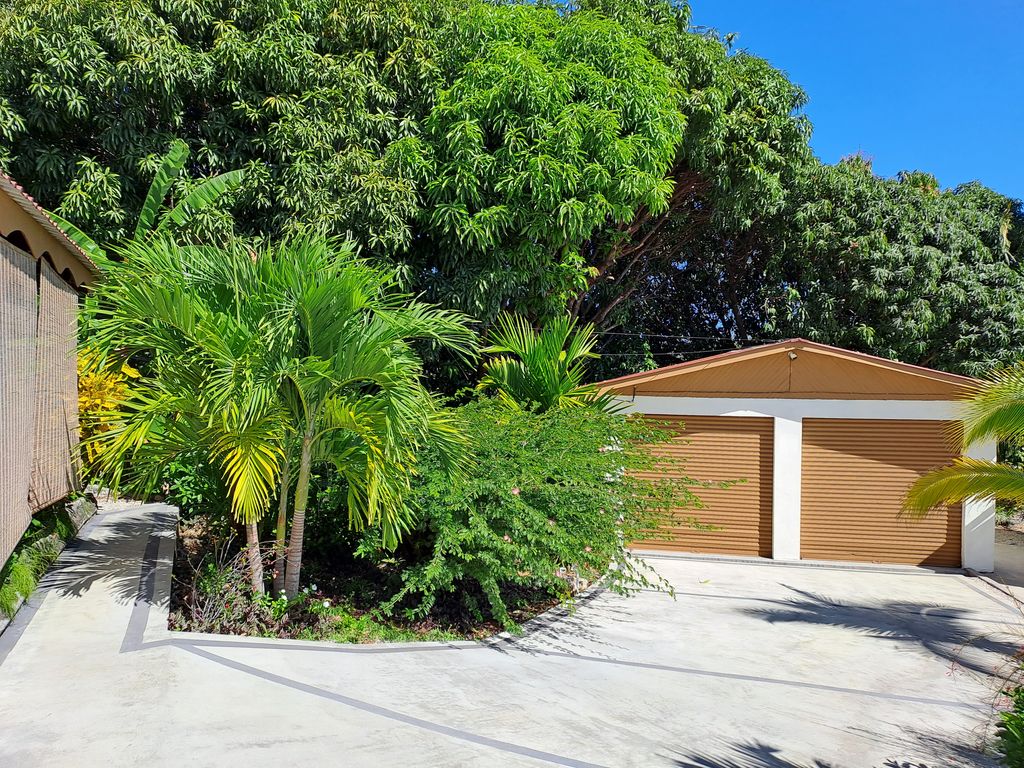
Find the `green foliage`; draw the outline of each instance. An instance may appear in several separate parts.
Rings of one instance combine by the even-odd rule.
[[[267,351],[260,333],[267,308],[255,305],[255,263],[239,248],[221,250],[203,247],[180,247],[160,238],[150,241],[134,241],[118,249],[120,260],[112,263],[97,290],[91,342],[98,351],[94,364],[105,367],[109,360],[125,360],[140,354],[151,358],[147,371],[133,382],[131,398],[124,400],[109,429],[94,436],[93,473],[112,488],[124,487],[143,496],[157,489],[169,464],[182,454],[197,450],[205,453],[205,460],[219,469],[230,492],[233,513],[249,523],[258,518],[269,504],[276,478],[283,427],[272,398],[272,386],[258,379],[256,364],[268,365]]]
[[[1005,442],[1013,448],[1008,459],[1020,458],[1020,451],[1024,446],[1024,361],[993,372],[987,377],[987,381],[977,389],[966,403],[964,423],[965,429],[964,442],[968,444],[988,438],[996,438]]]
[[[134,240],[142,240],[155,234],[163,234],[173,225],[180,228],[186,227],[200,214],[219,200],[222,196],[238,187],[244,179],[243,171],[230,171],[198,182],[181,201],[158,218],[158,214],[174,181],[182,171],[189,154],[188,146],[183,141],[175,140],[159,165],[140,212],[134,234]],[[109,265],[109,258],[104,248],[72,223],[51,212],[50,217],[62,227],[69,237],[104,269]]]
[[[217,520],[229,520],[231,512],[229,491],[225,486],[223,477],[216,466],[211,466],[202,451],[192,450],[179,453],[169,461],[161,474],[165,500],[178,508],[183,519],[204,515]]]
[[[76,530],[64,502],[36,513],[28,529],[10,557],[0,570],[0,614],[12,618],[22,600],[28,599],[35,590],[39,581],[56,560],[64,546],[75,534]]]
[[[398,290],[394,275],[356,258],[352,244],[306,235],[257,251],[238,243],[226,248],[179,246],[160,238],[126,244],[97,289],[92,343],[99,351],[95,364],[144,354],[151,361],[107,431],[95,435],[95,473],[112,487],[125,486],[141,493],[152,492],[181,453],[199,450],[203,461],[221,472],[235,517],[251,526],[261,519],[277,492],[285,455],[297,467],[290,562],[300,563],[304,517],[313,465],[331,463],[345,483],[350,526],[380,526],[386,545],[393,548],[410,523],[404,499],[418,448],[430,442],[456,472],[464,440],[422,382],[422,363],[413,344],[432,344],[461,355],[472,355],[476,339],[464,316],[416,301]],[[298,590],[297,576],[288,583],[292,597]]]
[[[992,497],[1018,506],[1024,503],[1024,471],[1018,463],[986,461],[963,456],[958,458],[949,466],[936,469],[919,478],[907,491],[903,509],[912,515],[921,516],[939,504],[959,502],[971,497]],[[994,439],[1004,442],[1009,448],[1003,450],[1004,456],[1016,457],[1024,442],[1024,364],[1019,364],[993,374],[973,392],[963,408],[964,445],[969,445],[979,440]]]
[[[465,637],[456,632],[435,627],[422,630],[399,625],[385,620],[369,612],[359,611],[347,604],[333,604],[321,601],[312,603],[309,609],[321,619],[316,627],[299,633],[300,639],[315,640],[327,640],[340,643],[427,642],[461,640]]]
[[[605,338],[603,374],[623,372],[726,346],[794,334],[946,369],[978,374],[1024,353],[1015,330],[1024,318],[1020,271],[1024,224],[1021,206],[975,183],[946,192],[924,173],[879,180],[861,160],[823,166],[810,155],[804,93],[771,65],[710,32],[691,28],[689,7],[666,0],[588,0],[572,7],[475,0],[162,1],[80,0],[66,3],[14,0],[0,36],[0,163],[77,232],[88,232],[99,242],[119,242],[133,231],[138,210],[150,222],[154,198],[147,191],[169,146],[184,140],[191,154],[166,192],[183,215],[235,169],[246,173],[239,189],[192,215],[188,230],[208,235],[230,233],[232,211],[240,234],[272,237],[304,231],[351,235],[371,261],[398,267],[404,289],[479,317],[486,325],[512,308],[536,322],[563,314],[641,336]],[[437,365],[436,375],[457,387],[461,372]]]
[[[305,227],[352,233],[366,245],[393,250],[409,242],[418,193],[387,148],[396,140],[413,135],[435,91],[438,72],[428,31],[442,24],[450,12],[442,3],[397,1],[381,4],[355,0],[258,0],[254,2],[81,0],[57,4],[39,0],[17,0],[8,6],[0,38],[0,164],[27,185],[33,196],[103,242],[119,242],[129,236],[161,157],[174,139],[184,140],[192,151],[186,170],[171,186],[171,197],[182,201],[193,187],[185,176],[206,178],[241,168],[247,176],[233,205],[243,232],[279,234]],[[196,226],[201,230],[218,229],[229,200],[222,200]]]
[[[424,269],[438,268],[430,277],[431,289],[445,301],[487,319],[511,303],[534,316],[559,313],[569,297],[586,288],[587,265],[579,248],[597,229],[630,222],[641,208],[659,213],[666,209],[673,185],[665,178],[684,127],[671,71],[618,23],[600,14],[528,5],[479,3],[457,18],[458,26],[443,33],[445,82],[423,124],[423,157],[417,177],[428,204],[421,217],[428,240],[416,250]]]
[[[651,51],[669,67],[675,81],[679,109],[686,121],[668,174],[673,189],[664,211],[642,208],[630,222],[598,231],[581,249],[592,269],[588,291],[570,302],[571,312],[600,326],[621,325],[676,335],[682,331],[721,338],[732,330],[728,311],[732,297],[728,292],[722,305],[715,279],[723,272],[732,280],[748,271],[743,256],[736,258],[737,269],[723,269],[730,252],[747,241],[766,219],[782,210],[796,174],[813,159],[808,148],[810,125],[801,111],[806,99],[803,92],[767,62],[746,52],[730,53],[729,42],[712,33],[690,30],[690,8],[684,4],[641,0],[588,0],[583,7],[598,9],[621,22],[626,29],[646,42]],[[706,316],[700,312],[705,306],[715,314]]]
[[[1002,758],[1001,763],[1008,768],[1024,768],[1024,687],[1015,687],[1007,693],[1011,706],[1007,711],[999,713],[999,723],[997,727],[997,742],[996,747]]]
[[[756,220],[748,231],[713,226],[678,250],[668,268],[643,269],[643,285],[613,318],[638,337],[609,337],[601,347],[603,375],[635,371],[644,353],[663,365],[708,350],[797,336],[946,370],[977,375],[1024,357],[1024,344],[1016,330],[1024,320],[1024,207],[976,183],[941,191],[933,177],[915,171],[892,179],[876,177],[866,161],[851,157],[833,166],[810,164],[789,185],[788,201],[777,214]]]
[[[458,315],[436,311],[395,292],[392,278],[355,258],[350,245],[306,238],[285,243],[257,254],[242,246],[221,249],[176,246],[164,240],[131,244],[119,250],[123,257],[96,291],[104,310],[96,314],[94,344],[108,356],[152,355],[147,375],[134,381],[134,397],[125,404],[118,427],[98,436],[98,443],[110,448],[95,468],[115,486],[124,480],[139,493],[153,491],[169,463],[183,451],[200,447],[224,476],[239,520],[257,520],[275,494],[280,460],[288,434],[314,430],[320,461],[335,461],[349,482],[350,514],[371,524],[396,525],[407,446],[399,440],[432,438],[441,442],[446,436],[443,416],[417,380],[422,369],[410,346],[410,339],[422,338],[468,350],[473,338]]]
[[[643,586],[665,586],[654,573],[625,549],[624,542],[652,536],[649,532],[670,519],[683,526],[691,519],[680,511],[698,504],[687,483],[644,479],[638,473],[654,465],[649,445],[665,440],[665,434],[643,422],[589,408],[554,409],[542,413],[509,409],[492,399],[473,401],[457,410],[472,447],[475,469],[451,481],[434,451],[427,450],[420,461],[421,471],[412,499],[420,523],[414,538],[421,552],[403,571],[404,588],[386,605],[386,611],[405,604],[408,617],[426,616],[444,594],[459,591],[471,611],[488,609],[496,621],[512,627],[507,604],[511,590],[535,589],[562,600],[571,597],[574,583],[600,581],[620,592]],[[482,594],[486,605],[475,605],[473,594]]]
[[[225,232],[229,204],[242,234],[274,236],[308,229],[352,236],[372,258],[401,262],[406,287],[488,321],[513,304],[533,319],[561,314],[569,300],[579,314],[602,320],[644,285],[643,274],[665,264],[710,221],[740,229],[780,206],[791,170],[808,156],[802,94],[778,70],[747,54],[730,55],[726,42],[688,29],[688,8],[666,2],[586,3],[577,8],[498,2],[439,0],[337,0],[220,2],[91,0],[57,4],[34,0],[15,0],[0,38],[0,160],[40,201],[101,242],[118,242],[131,233],[136,210],[153,211],[145,192],[169,145],[178,138],[192,149],[185,170],[170,186],[170,197],[183,201],[193,185],[185,176],[203,179],[240,168],[247,174],[237,194],[208,207],[190,226],[203,233]]]
[[[490,335],[490,346],[483,351],[495,355],[484,363],[484,374],[478,386],[479,391],[494,392],[503,403],[514,408],[536,409],[543,411],[555,408],[593,406],[606,409],[612,406],[612,398],[599,395],[594,387],[584,384],[587,361],[596,357],[592,350],[596,342],[592,326],[585,326],[577,330],[576,322],[566,317],[559,317],[548,321],[538,333],[521,316],[501,315]]]
[[[782,335],[796,335],[942,369],[977,374],[1019,358],[1024,352],[1017,330],[1024,321],[1024,277],[1018,264],[1024,255],[1024,212],[1018,204],[973,182],[950,191],[940,191],[934,178],[914,171],[889,180],[874,176],[868,163],[855,156],[833,166],[819,166],[802,179],[791,217],[793,229],[784,233],[783,260],[771,269],[775,281],[766,298],[774,313],[773,328]]]
[[[9,618],[13,617],[22,600],[28,598],[34,591],[48,564],[31,551],[24,551],[13,554],[0,572],[0,613]]]
[[[172,143],[167,153],[159,164],[140,211],[134,235],[135,240],[142,239],[150,233],[157,225],[157,215],[165,200],[172,184],[184,167],[188,157],[189,151],[188,145],[183,141],[177,140]]]

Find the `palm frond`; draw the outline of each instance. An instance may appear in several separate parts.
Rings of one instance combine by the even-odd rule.
[[[968,444],[988,438],[1021,442],[1024,438],[1024,362],[996,371],[972,396],[966,403],[964,411],[964,443]]]
[[[183,200],[162,216],[157,227],[158,231],[166,229],[169,224],[184,225],[196,213],[208,207],[225,194],[239,187],[244,179],[245,174],[244,170],[233,170],[207,179],[201,182],[190,191]]]
[[[183,168],[190,152],[188,146],[183,140],[175,140],[161,161],[147,194],[140,212],[134,235],[135,239],[142,239],[148,232],[154,228],[158,212],[161,208],[171,186]]]
[[[919,478],[908,490],[903,505],[904,512],[915,517],[923,516],[930,510],[940,505],[957,503],[972,497],[988,498],[992,497],[1015,502],[1024,502],[1024,470],[1000,463],[962,457],[949,466],[937,469]]]
[[[591,325],[577,328],[575,321],[565,317],[554,318],[537,333],[523,317],[502,314],[498,319],[489,339],[490,344],[483,350],[495,356],[486,362],[478,390],[495,392],[501,401],[513,407],[538,407],[543,410],[552,408],[592,406],[600,408],[612,407],[613,398],[599,394],[593,386],[584,383],[587,361],[595,356],[596,335]]]
[[[47,211],[47,215],[56,223],[69,239],[81,248],[102,270],[106,270],[110,262],[105,250],[94,240],[72,223],[53,212]]]
[[[283,452],[284,428],[273,410],[255,416],[231,406],[214,423],[214,433],[209,452],[221,465],[231,496],[232,511],[236,519],[247,524],[257,522],[269,507],[277,486]]]

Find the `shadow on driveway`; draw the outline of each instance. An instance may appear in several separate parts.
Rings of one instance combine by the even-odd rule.
[[[841,768],[839,764],[818,759],[804,760],[792,760],[782,755],[782,750],[769,744],[754,740],[723,745],[723,751],[718,754],[679,751],[669,756],[670,764],[676,768]],[[923,762],[915,758],[904,759],[895,757],[876,764],[872,768],[951,768],[955,766],[974,766],[978,768],[997,768],[998,764],[991,758],[971,748],[951,740],[939,740],[933,735],[908,732],[906,736],[907,745],[899,748],[902,752],[912,754],[928,748],[930,755],[941,754],[940,759]],[[850,766],[859,766],[858,755],[849,755]]]
[[[769,601],[776,607],[743,608],[741,612],[771,622],[794,622],[835,627],[852,630],[867,636],[920,647],[951,663],[968,670],[987,675],[999,674],[997,670],[968,655],[969,650],[998,654],[1003,657],[1014,657],[1020,647],[1006,635],[1005,625],[998,623],[979,631],[979,620],[963,609],[926,603],[892,600],[875,605],[860,605],[837,602],[825,596],[786,585],[794,597]]]

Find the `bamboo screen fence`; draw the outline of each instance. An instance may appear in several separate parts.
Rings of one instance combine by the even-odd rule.
[[[0,564],[5,562],[27,528],[33,513],[63,498],[79,487],[76,342],[78,295],[44,259],[36,260],[0,237],[0,427]]]

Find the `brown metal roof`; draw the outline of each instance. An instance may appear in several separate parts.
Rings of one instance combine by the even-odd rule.
[[[101,277],[102,273],[96,263],[59,227],[42,207],[26,192],[24,188],[2,170],[0,170],[0,189],[62,245],[95,277]]]
[[[607,380],[596,384],[601,390],[620,393],[699,396],[834,397],[880,397],[889,393],[908,400],[918,396],[928,399],[962,396],[980,384],[977,379],[883,358],[798,338],[727,352],[660,368]],[[817,361],[816,370],[811,371],[802,363],[801,381],[794,381],[793,364],[801,352],[809,352]]]

